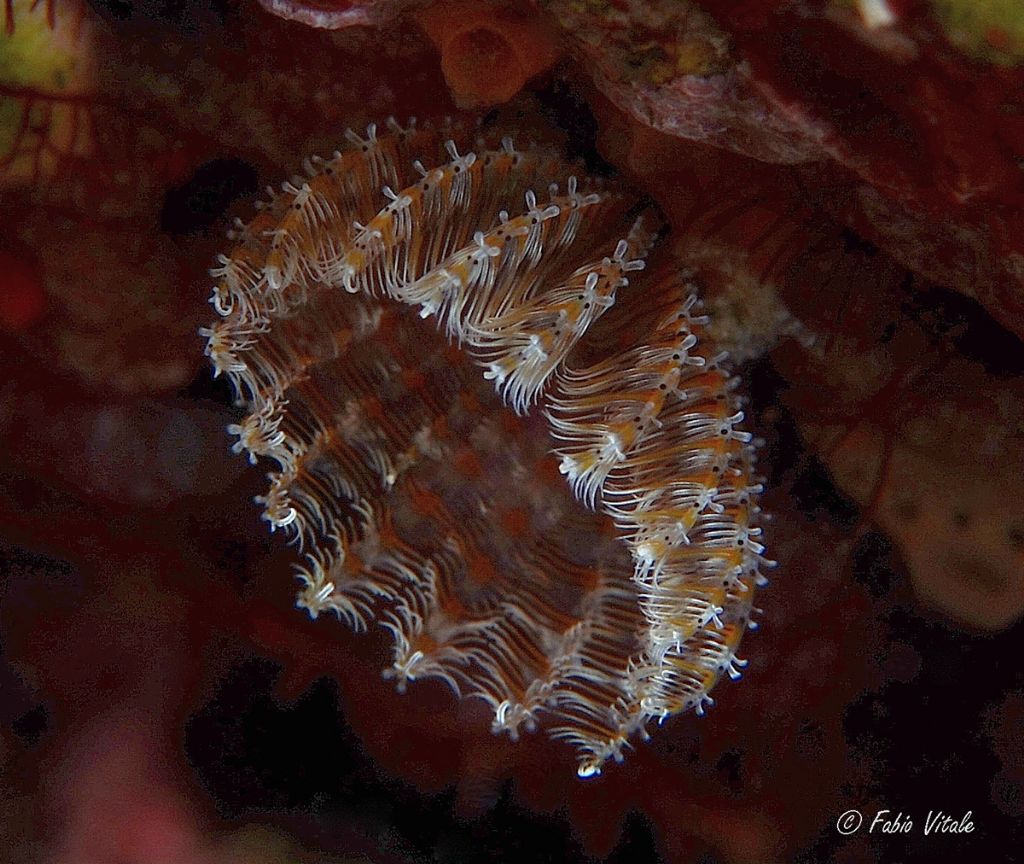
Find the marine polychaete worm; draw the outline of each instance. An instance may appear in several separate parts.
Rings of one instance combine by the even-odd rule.
[[[316,616],[329,610],[358,630],[375,620],[394,636],[393,658],[385,672],[402,690],[409,680],[440,677],[460,696],[482,698],[493,712],[493,730],[517,736],[540,725],[577,749],[579,776],[594,776],[652,722],[712,703],[709,692],[723,673],[738,678],[744,662],[735,655],[767,562],[761,537],[753,447],[726,357],[707,348],[706,317],[687,274],[658,243],[658,220],[630,190],[573,175],[557,154],[451,124],[402,126],[390,119],[385,132],[372,125],[330,158],[307,160],[305,176],[284,184],[234,236],[235,245],[214,270],[213,304],[221,318],[203,331],[215,373],[228,376],[249,414],[229,430],[252,461],[272,460],[262,518],[289,533],[301,550],[299,606]]]

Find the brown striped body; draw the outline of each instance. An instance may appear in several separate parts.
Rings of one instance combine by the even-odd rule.
[[[399,681],[440,676],[462,695],[484,698],[494,711],[494,730],[512,733],[541,724],[579,748],[581,776],[590,776],[648,722],[709,703],[708,691],[723,672],[738,676],[736,653],[763,565],[750,444],[724,360],[699,342],[705,326],[690,285],[670,262],[641,274],[654,240],[642,205],[626,193],[581,184],[544,151],[516,151],[509,142],[460,155],[459,132],[392,126],[388,135],[350,136],[351,147],[291,183],[241,232],[239,245],[219,267],[212,301],[224,318],[206,331],[213,366],[230,376],[251,414],[233,430],[251,457],[277,460],[263,518],[294,533],[306,553],[299,604],[315,615],[330,609],[357,628],[376,620],[395,635],[390,675]],[[447,160],[432,170],[413,160],[435,155]]]

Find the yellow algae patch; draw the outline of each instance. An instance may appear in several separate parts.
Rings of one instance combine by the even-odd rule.
[[[936,18],[950,41],[967,54],[1001,65],[1015,65],[1024,61],[1024,4],[1019,0],[931,0]]]
[[[95,82],[95,68],[91,25],[77,7],[58,6],[51,20],[44,3],[33,4],[33,0],[13,0],[13,32],[0,32],[0,189],[45,181],[55,172],[62,156],[87,156],[92,146],[93,132],[83,96],[91,91]]]

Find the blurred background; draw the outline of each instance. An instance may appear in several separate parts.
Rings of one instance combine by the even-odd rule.
[[[1021,858],[1024,765],[1024,208],[1024,10],[1016,0],[579,0],[417,3],[406,0],[6,0],[0,24],[0,858],[13,864],[275,864],[287,862],[924,862]],[[674,249],[704,290],[718,340],[741,365],[766,480],[769,554],[780,563],[759,599],[762,627],[744,639],[745,679],[721,684],[708,717],[678,716],[595,781],[577,780],[572,752],[532,735],[517,744],[490,735],[485,709],[427,681],[400,697],[380,676],[387,649],[382,633],[354,636],[332,620],[313,621],[292,607],[294,551],[267,531],[252,500],[266,485],[261,470],[232,455],[224,427],[242,416],[224,382],[212,380],[196,329],[212,320],[207,273],[235,216],[248,220],[262,188],[297,173],[306,155],[331,153],[343,132],[388,117],[486,116],[559,148],[594,174],[621,175],[656,201],[671,224]],[[841,813],[901,812],[915,823],[908,834],[839,833]],[[970,810],[971,834],[924,836],[924,817],[940,810],[958,820]]]

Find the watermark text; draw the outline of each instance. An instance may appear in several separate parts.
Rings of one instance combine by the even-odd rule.
[[[888,809],[882,809],[866,814],[854,808],[841,814],[836,823],[836,830],[843,835],[851,835],[863,829],[870,834],[904,834],[921,833],[925,836],[948,834],[960,835],[972,833],[975,828],[971,810],[961,814],[947,813],[941,810],[929,810],[923,818],[915,818],[912,814]]]

